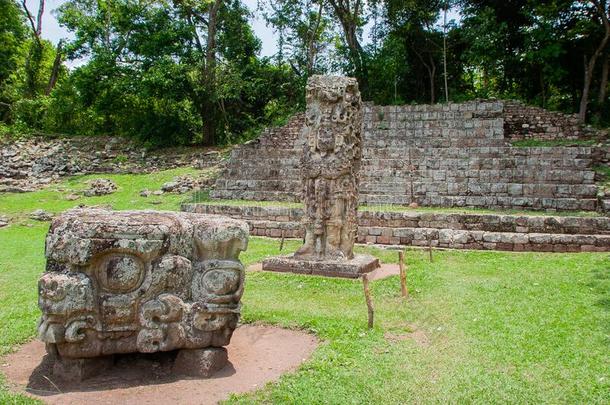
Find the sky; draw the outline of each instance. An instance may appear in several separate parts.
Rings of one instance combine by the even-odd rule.
[[[262,48],[261,52],[262,56],[273,56],[276,52],[277,48],[277,36],[271,27],[268,27],[261,15],[256,11],[257,5],[257,0],[243,0],[243,2],[253,13],[252,26],[255,33],[262,43]],[[62,38],[70,39],[74,37],[64,28],[60,26],[55,16],[55,9],[68,0],[46,0],[46,4],[45,11],[43,15],[43,30],[42,34],[44,38],[49,40],[55,44]],[[37,15],[39,0],[26,0],[28,8],[33,15]],[[364,26],[363,44],[368,43],[368,38],[370,31],[370,26]],[[448,16],[449,20],[455,20],[459,21],[460,17],[458,12],[454,11],[450,11]],[[67,61],[68,67],[73,67],[83,63],[83,61]],[[439,21],[440,25],[443,22]]]
[[[43,15],[43,37],[55,44],[62,38],[74,38],[65,28],[60,26],[53,12],[67,0],[46,0],[45,11]],[[276,52],[276,36],[271,28],[266,26],[266,24],[262,17],[256,15],[257,0],[242,0],[254,13],[255,17],[251,22],[254,30],[257,36],[262,42],[262,56],[273,56]],[[33,15],[37,15],[39,0],[26,0],[28,8]]]

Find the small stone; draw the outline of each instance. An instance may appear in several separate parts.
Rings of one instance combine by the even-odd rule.
[[[80,196],[76,194],[68,194],[65,199],[69,201],[74,201],[80,199]]]
[[[164,194],[164,191],[160,190],[155,190],[152,194],[156,196],[159,196]]]
[[[174,364],[174,372],[186,376],[207,378],[211,377],[214,373],[222,369],[227,364],[228,360],[227,350],[223,347],[219,348],[211,347],[210,348],[189,350],[189,349],[180,350]]]
[[[79,358],[81,359],[64,358],[60,356],[57,356],[53,364],[53,377],[63,381],[79,383],[87,379],[100,374],[100,373],[113,365],[113,356],[107,356],[92,358]]]
[[[142,197],[148,197],[153,193],[149,190],[147,189],[143,190],[138,194]]]
[[[99,179],[95,179],[88,182],[89,187],[90,188],[84,191],[84,195],[88,197],[106,195],[114,193],[117,189],[116,184],[112,180],[100,178]]]
[[[414,202],[413,202],[409,204],[409,207],[413,209],[415,209],[419,207],[418,203]]]
[[[49,213],[41,209],[36,210],[30,214],[29,218],[37,221],[41,221],[45,222],[47,221],[51,221],[53,216]]]

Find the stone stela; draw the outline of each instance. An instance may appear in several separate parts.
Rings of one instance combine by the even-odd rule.
[[[267,259],[262,263],[265,270],[355,278],[380,266],[378,260],[372,256],[354,255],[353,250],[358,228],[357,218],[359,174],[362,152],[362,125],[363,115],[361,98],[356,79],[347,77],[313,76],[308,81],[306,89],[307,111],[302,135],[303,147],[300,165],[303,190],[302,198],[305,206],[303,221],[305,232],[304,244],[294,255]]]
[[[174,352],[174,373],[206,378],[227,364],[227,352],[224,346],[228,345],[240,315],[240,301],[243,291],[245,273],[238,254],[247,248],[248,227],[245,222],[215,215],[145,211],[114,212],[101,210],[71,210],[54,219],[46,241],[47,267],[39,281],[39,304],[42,314],[38,328],[39,338],[45,343],[52,362],[53,377],[70,381],[81,381],[98,373],[113,363],[113,354]]]

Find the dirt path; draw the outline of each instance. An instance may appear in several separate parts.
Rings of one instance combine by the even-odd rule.
[[[229,364],[210,379],[176,379],[169,371],[163,356],[156,358],[137,356],[118,363],[110,370],[77,386],[60,385],[47,379],[50,374],[48,365],[43,360],[45,353],[44,344],[36,340],[21,347],[19,351],[8,356],[3,360],[1,369],[15,390],[23,390],[49,404],[82,404],[86,403],[107,404],[214,404],[228,397],[230,393],[241,393],[256,390],[271,381],[275,381],[284,373],[294,370],[309,357],[318,344],[317,339],[306,333],[267,326],[243,325],[236,330],[228,348]]]

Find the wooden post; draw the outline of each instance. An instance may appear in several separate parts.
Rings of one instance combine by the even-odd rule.
[[[283,229],[281,233],[281,238],[279,250],[281,252],[283,250],[284,244],[285,234]]]
[[[400,277],[401,291],[402,297],[408,297],[409,294],[407,286],[407,277],[405,268],[404,257],[404,253],[402,250],[398,252],[399,261]]]
[[[428,244],[429,260],[432,264],[433,260],[432,245],[431,236],[429,236],[428,239]]]
[[[374,320],[374,310],[369,288],[368,278],[366,274],[365,273],[362,277],[365,298],[367,306],[368,312],[368,328],[371,329],[373,328]]]

